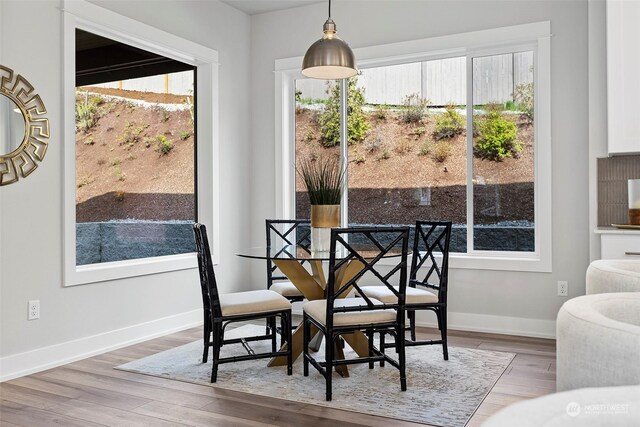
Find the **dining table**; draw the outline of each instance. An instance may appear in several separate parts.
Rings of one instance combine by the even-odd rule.
[[[326,298],[327,280],[323,267],[324,263],[329,261],[331,253],[327,251],[312,251],[306,246],[281,243],[265,247],[252,247],[238,251],[236,255],[241,257],[262,260],[270,260],[290,281],[302,294],[309,301]],[[368,340],[365,334],[359,331],[351,333],[343,335],[334,342],[335,354],[338,359],[344,359],[344,341],[361,357],[369,357],[369,347]],[[363,262],[357,259],[353,259],[340,267],[336,272],[334,289],[338,289],[362,271],[365,266]],[[303,349],[303,326],[301,321],[293,333],[292,340],[292,357],[294,361],[299,357]],[[312,325],[311,330],[311,351],[318,351],[323,336],[316,337],[319,331]],[[377,249],[360,248],[359,253],[364,255],[364,259],[372,259],[380,253]],[[286,357],[275,357],[269,361],[268,366],[286,366]],[[347,365],[338,365],[335,370],[343,377],[349,377]],[[336,259],[342,259],[348,255],[347,249],[339,248],[336,252]],[[401,256],[400,251],[389,251],[384,257]],[[280,350],[286,350],[287,342]]]

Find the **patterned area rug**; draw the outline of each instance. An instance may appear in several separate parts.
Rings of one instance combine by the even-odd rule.
[[[401,393],[398,371],[389,365],[381,368],[377,363],[373,370],[368,370],[368,364],[349,365],[350,378],[343,378],[334,372],[332,402],[325,402],[324,378],[311,366],[309,378],[302,375],[302,357],[295,362],[292,376],[287,376],[285,367],[268,368],[266,359],[225,364],[219,368],[217,384],[210,384],[211,363],[201,364],[202,342],[196,341],[191,343],[121,365],[117,369],[188,382],[208,385],[243,392],[409,421],[446,427],[460,427],[464,426],[515,356],[511,353],[453,347],[449,346],[449,360],[444,362],[440,345],[410,347],[406,348],[407,391]],[[227,332],[228,338],[264,333],[264,326],[246,325]],[[241,344],[224,346],[223,355],[246,354]],[[258,352],[270,348],[270,342],[251,342],[252,348]],[[346,357],[354,357],[348,345],[345,351]]]

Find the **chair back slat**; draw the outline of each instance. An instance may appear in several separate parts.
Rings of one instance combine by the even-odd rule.
[[[405,303],[407,280],[407,266],[409,231],[409,227],[363,227],[359,228],[335,228],[331,230],[331,238],[329,268],[329,275],[327,285],[327,309],[326,318],[327,325],[332,324],[333,314],[339,312],[350,312],[371,310],[385,308],[396,308],[399,316],[403,316]],[[368,272],[379,282],[393,292],[398,299],[396,304],[376,304],[359,288],[358,281]],[[356,290],[361,297],[362,304],[354,307],[334,307],[336,300],[343,298],[352,290]],[[361,268],[356,274],[350,274],[344,270],[352,267]],[[383,267],[379,262],[383,259],[389,260],[393,264],[385,263]],[[353,276],[343,281],[345,273]],[[380,270],[388,270],[384,275]],[[392,256],[392,252],[398,253]]]
[[[198,223],[194,223],[193,226],[196,246],[202,296],[203,300],[203,306],[205,311],[210,310],[213,317],[222,317],[221,309],[216,279],[213,267],[208,239],[205,225]]]
[[[449,252],[452,224],[450,221],[417,221],[415,227],[415,231],[412,256],[412,260],[409,279],[409,286],[415,287],[416,285],[430,288],[438,291],[439,301],[445,304],[446,300],[448,281]]]
[[[276,247],[282,247],[288,245],[298,245],[306,248],[310,247],[311,230],[309,220],[284,220],[266,219],[266,242],[267,248]],[[279,271],[270,258],[267,258],[267,288],[270,288],[274,281],[285,280],[288,278]]]

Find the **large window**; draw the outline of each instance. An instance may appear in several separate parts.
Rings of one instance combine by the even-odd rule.
[[[76,265],[83,265],[195,252],[192,225],[196,218],[196,203],[195,158],[197,135],[195,131],[196,112],[195,67],[81,30],[76,30],[76,101],[75,105],[76,149]]]
[[[341,156],[340,139],[348,141],[348,208],[344,222],[350,224],[413,224],[416,219],[450,220],[454,223],[451,248],[461,267],[544,271],[550,268],[550,201],[540,190],[549,186],[549,134],[548,37],[531,37],[530,42],[505,46],[497,40],[481,48],[452,50],[452,54],[416,52],[406,56],[417,59],[378,58],[365,61],[358,76],[344,82],[347,96],[342,99],[339,82],[304,79],[294,73],[283,72],[283,88],[295,93],[295,109],[284,109],[294,121],[295,134],[282,133],[283,143],[292,147],[281,150],[284,161],[289,155],[296,164],[304,157]],[[298,178],[295,183],[295,217],[304,218],[309,216],[308,199]],[[340,135],[338,108],[343,103],[347,104],[347,135]],[[291,212],[284,197],[283,213]],[[516,32],[525,28],[512,27]]]
[[[67,2],[65,6],[65,43],[64,52],[65,74],[65,286],[197,267],[191,223],[198,221],[208,225],[214,263],[218,257],[217,176],[214,172],[217,158],[217,52],[84,2]]]

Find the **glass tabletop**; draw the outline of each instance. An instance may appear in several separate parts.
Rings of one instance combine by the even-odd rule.
[[[277,245],[270,247],[253,247],[241,250],[236,253],[237,256],[248,258],[257,259],[311,261],[322,261],[330,259],[330,252],[320,252],[312,251],[307,247],[299,245]],[[362,256],[366,259],[372,259],[379,255],[380,251],[376,248],[371,246],[365,247],[354,245],[354,249]],[[383,258],[397,257],[401,256],[401,249],[393,249],[383,255]],[[346,249],[342,247],[336,251],[336,258],[341,259],[347,256],[350,252]]]

